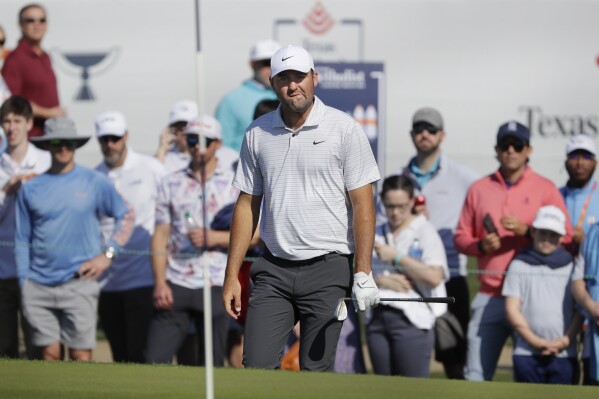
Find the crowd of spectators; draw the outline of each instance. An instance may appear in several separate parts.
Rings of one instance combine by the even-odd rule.
[[[13,52],[4,51],[5,33],[0,26],[0,97],[0,357],[19,357],[19,324],[22,329],[28,359],[63,360],[67,348],[70,359],[90,361],[95,346],[97,314],[116,362],[204,364],[204,290],[210,288],[214,365],[241,365],[240,351],[228,348],[229,330],[243,330],[234,319],[241,319],[238,262],[250,247],[263,245],[258,220],[265,215],[265,253],[252,277],[254,285],[244,363],[251,367],[280,368],[282,349],[293,326],[300,321],[300,368],[343,371],[343,362],[353,362],[345,370],[364,372],[347,353],[360,347],[360,328],[352,329],[352,342],[324,304],[347,295],[352,286],[320,287],[304,302],[296,297],[273,298],[271,289],[291,280],[287,267],[333,263],[341,275],[321,267],[305,280],[345,279],[345,269],[354,259],[341,248],[302,259],[322,237],[318,226],[306,225],[306,210],[293,203],[320,184],[343,210],[372,203],[357,197],[377,179],[374,166],[367,179],[361,170],[345,171],[343,178],[361,180],[348,194],[316,180],[288,181],[284,187],[277,177],[267,189],[255,177],[284,170],[274,164],[288,162],[283,141],[261,144],[267,132],[283,126],[296,137],[306,124],[314,123],[314,135],[324,126],[341,135],[339,123],[355,126],[344,115],[333,113],[313,93],[299,114],[284,103],[291,85],[309,93],[317,86],[318,74],[307,51],[268,40],[255,43],[250,52],[251,77],[221,100],[213,116],[199,115],[196,103],[185,99],[172,105],[155,156],[139,154],[128,146],[129,131],[125,116],[115,109],[99,113],[94,128],[104,160],[93,170],[74,163],[75,151],[87,143],[59,103],[56,80],[48,54],[41,47],[48,19],[44,6],[30,3],[18,15],[22,38]],[[416,153],[404,168],[383,181],[382,192],[371,197],[378,213],[372,248],[363,246],[373,257],[371,275],[360,252],[353,290],[360,311],[373,306],[365,315],[365,336],[375,374],[427,377],[432,353],[442,363],[448,379],[492,380],[506,339],[513,337],[514,379],[523,382],[575,384],[581,379],[578,358],[582,357],[582,379],[585,384],[599,383],[599,231],[599,194],[594,176],[597,154],[593,138],[583,135],[571,136],[566,149],[565,166],[569,179],[561,189],[533,170],[529,163],[533,148],[529,128],[516,121],[506,121],[496,131],[497,171],[482,177],[441,150],[446,131],[440,111],[427,107],[414,112],[410,134]],[[377,286],[384,297],[456,297],[455,304],[378,303]],[[342,335],[338,348],[322,342],[323,361],[313,359],[308,347],[321,343],[318,331],[324,328],[331,337]],[[344,148],[340,157],[358,157],[368,145],[359,125],[351,128],[356,148]],[[454,326],[454,344],[438,345],[443,331],[434,327],[441,316]],[[467,257],[474,258],[480,286],[470,304]],[[325,154],[317,151],[292,158],[303,165],[325,159]],[[321,223],[339,221],[338,213],[312,213]],[[263,106],[275,111],[251,125]],[[334,183],[335,168],[323,161],[323,166]],[[276,69],[271,69],[272,54],[280,54]],[[354,314],[345,322],[357,327],[358,319]],[[227,266],[229,243],[236,249]],[[361,234],[376,220],[362,222]],[[296,237],[303,237],[302,247],[293,248]],[[275,325],[278,332],[272,339],[265,338]],[[373,285],[372,290],[360,291],[361,283]],[[303,112],[312,119],[292,119]],[[276,269],[282,273],[265,274],[263,269]],[[273,153],[258,161],[258,152]],[[303,62],[285,64],[292,57]]]

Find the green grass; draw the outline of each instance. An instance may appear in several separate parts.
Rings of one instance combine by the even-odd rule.
[[[575,397],[579,399],[597,397],[597,389],[593,387],[563,386],[487,382],[481,383],[435,379],[417,379],[398,377],[384,377],[372,375],[347,375],[327,373],[286,372],[227,368],[215,370],[215,397],[220,399],[269,398],[301,399],[398,398],[406,399],[411,398],[475,399],[484,398],[541,398],[545,399]],[[25,398],[29,399],[134,398],[205,398],[204,369],[191,367],[108,364],[90,364],[70,362],[54,363],[35,361],[0,360],[0,398],[14,399]]]

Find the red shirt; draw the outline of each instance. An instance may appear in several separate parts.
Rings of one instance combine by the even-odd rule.
[[[517,236],[511,231],[504,229],[499,220],[504,216],[514,216],[530,227],[539,208],[546,205],[554,205],[563,211],[566,216],[566,235],[562,244],[570,243],[572,236],[572,229],[570,219],[563,198],[554,184],[549,180],[534,172],[530,167],[526,167],[523,175],[517,182],[508,188],[500,172],[498,171],[473,183],[469,189],[467,195],[455,234],[455,243],[458,251],[467,255],[477,257],[477,267],[482,272],[479,276],[480,285],[480,292],[494,296],[501,296],[502,284],[509,264],[515,255],[531,244],[530,238]],[[478,248],[478,244],[487,233],[483,226],[483,217],[489,213],[497,229],[501,242],[501,249],[489,254],[481,254]]]
[[[35,53],[32,46],[28,41],[21,39],[16,49],[13,50],[5,61],[2,70],[2,75],[12,94],[22,96],[40,106],[49,108],[58,106],[59,102],[56,77],[54,73],[49,55],[45,51],[40,55]],[[29,137],[42,136],[45,119],[39,118],[34,118],[34,125],[29,133]]]

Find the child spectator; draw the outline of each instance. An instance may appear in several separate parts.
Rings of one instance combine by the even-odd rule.
[[[566,232],[566,217],[560,209],[552,205],[540,207],[532,224],[532,236],[533,244],[518,254],[510,264],[504,283],[502,294],[506,297],[506,316],[516,332],[513,359],[514,374],[516,382],[571,384],[575,382],[577,363],[576,338],[582,319],[575,309],[570,287],[570,279],[573,269],[573,260],[570,254],[560,245]]]

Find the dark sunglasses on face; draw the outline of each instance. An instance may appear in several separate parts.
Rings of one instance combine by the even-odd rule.
[[[64,139],[53,139],[55,140],[50,140],[48,144],[52,148],[63,148],[61,147],[74,148],[75,144],[74,140]]]
[[[198,145],[200,140],[198,135],[187,135],[186,139],[187,145],[191,148],[195,147],[194,146]],[[216,139],[208,138],[206,138],[206,147],[210,146],[212,142],[216,141]]]
[[[3,39],[0,39],[0,46],[4,46],[5,42],[5,41],[4,37]]]
[[[420,134],[424,132],[425,130],[429,132],[429,133],[433,135],[437,134],[437,133],[441,130],[427,123],[418,123],[413,126],[412,132],[415,134]]]
[[[595,156],[593,154],[585,152],[581,152],[577,153],[571,153],[567,156],[569,160],[577,160],[581,159],[588,160],[594,160],[595,158]]]
[[[271,67],[271,61],[267,59],[268,60],[263,60],[257,61],[256,60],[255,65],[260,68],[267,67]]]
[[[502,152],[504,152],[508,151],[510,147],[513,147],[514,151],[519,152],[517,153],[522,152],[522,151],[526,145],[524,142],[520,141],[503,141],[497,144],[497,148]]]
[[[22,19],[22,22],[26,24],[32,24],[37,22],[41,24],[45,24],[46,22],[46,17],[38,19],[32,18],[26,18]]]
[[[121,140],[122,138],[122,136],[110,135],[106,135],[99,138],[100,143],[105,144],[109,143],[107,142],[115,143]]]

